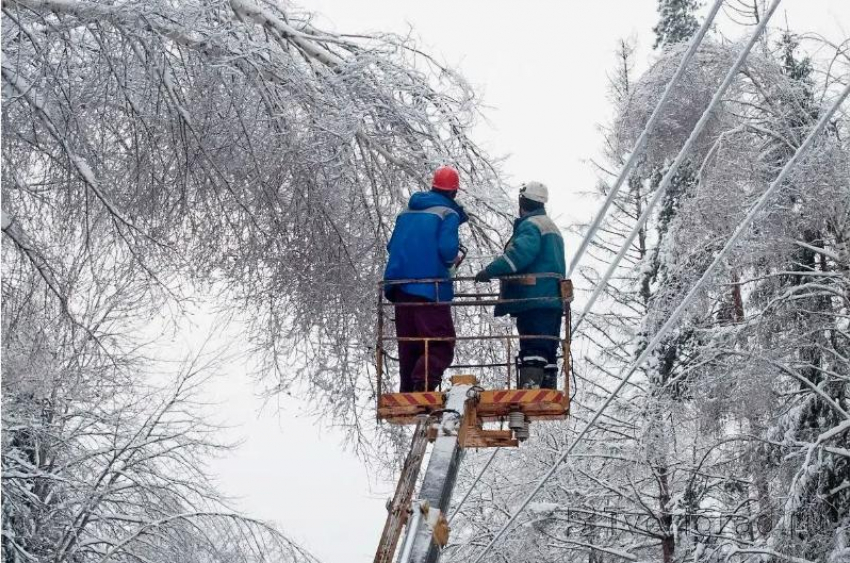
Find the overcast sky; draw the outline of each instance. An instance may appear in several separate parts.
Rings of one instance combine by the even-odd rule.
[[[631,37],[639,41],[638,62],[644,68],[651,61],[656,0],[543,1],[445,0],[303,0],[297,5],[319,14],[317,25],[344,33],[373,31],[413,33],[425,50],[461,71],[484,98],[487,120],[474,131],[476,140],[494,156],[508,156],[504,166],[512,184],[534,179],[547,183],[553,193],[552,212],[563,226],[590,219],[596,203],[578,194],[592,189],[597,177],[587,160],[597,156],[602,143],[598,127],[611,117],[606,88],[618,40]],[[251,515],[275,521],[291,536],[327,563],[371,562],[386,513],[383,505],[395,484],[377,481],[351,452],[343,450],[341,434],[318,424],[307,414],[299,413],[299,400],[286,397],[277,407],[260,412],[261,402],[254,397],[256,388],[240,366],[233,365],[214,384],[210,398],[221,401],[220,417],[234,426],[232,435],[245,441],[236,452],[211,464],[223,489],[238,498],[236,505]],[[850,36],[850,0],[785,0],[773,25],[788,25],[793,30],[819,33],[837,43]],[[720,24],[721,31],[736,37],[742,30],[726,20]]]

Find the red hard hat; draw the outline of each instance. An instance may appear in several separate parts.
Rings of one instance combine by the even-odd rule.
[[[437,169],[434,174],[432,183],[432,187],[442,190],[451,191],[457,191],[459,188],[459,175],[457,170],[450,166],[442,166]]]

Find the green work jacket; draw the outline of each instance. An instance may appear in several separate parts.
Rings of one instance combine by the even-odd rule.
[[[485,268],[491,277],[527,274],[538,274],[543,273],[558,274],[562,279],[565,275],[565,255],[563,239],[558,228],[542,209],[515,220],[513,233],[505,248],[504,253]],[[504,303],[496,305],[494,313],[497,316],[512,315],[535,309],[562,309],[559,279],[554,277],[544,278],[530,276],[522,279],[501,280],[500,299],[530,299],[524,302]]]

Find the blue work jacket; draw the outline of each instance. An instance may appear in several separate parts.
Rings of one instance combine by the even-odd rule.
[[[434,301],[451,301],[453,297],[453,287],[449,277],[449,270],[459,251],[458,227],[469,219],[462,207],[453,200],[434,191],[416,193],[411,196],[407,209],[398,215],[392,235],[387,247],[389,254],[383,281],[439,278],[446,281],[435,283],[421,283],[385,284],[384,288],[387,299],[394,300],[393,290],[396,289]]]

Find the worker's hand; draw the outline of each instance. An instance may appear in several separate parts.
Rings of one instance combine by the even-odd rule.
[[[459,245],[459,251],[457,255],[454,260],[454,266],[458,268],[464,260],[468,252],[466,247],[462,245]]]
[[[489,274],[486,269],[484,269],[475,274],[474,278],[475,282],[484,283],[482,282],[487,282],[491,280],[491,276]]]

